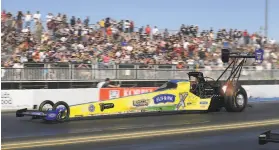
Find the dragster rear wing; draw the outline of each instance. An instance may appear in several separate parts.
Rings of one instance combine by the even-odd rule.
[[[223,63],[225,63],[229,62],[229,58],[253,58],[257,61],[263,62],[261,61],[263,61],[263,57],[264,51],[262,49],[258,49],[253,53],[249,52],[251,53],[243,52],[231,52],[231,50],[227,48],[223,48],[222,51],[222,57],[221,55]]]
[[[224,43],[224,46],[221,52],[221,58],[223,63],[228,63],[230,58],[232,58],[232,60],[227,67],[219,77],[216,81],[217,82],[222,78],[225,73],[226,72],[227,72],[230,67],[231,69],[230,73],[231,72],[229,76],[226,80],[226,82],[231,81],[238,81],[242,70],[243,65],[244,65],[248,58],[253,58],[257,61],[255,62],[261,63],[263,62],[263,58],[264,50],[262,49],[257,49],[253,52],[242,52],[236,51],[232,52],[231,48],[229,48],[228,43]]]
[[[259,137],[259,144],[262,145],[269,143],[267,142],[279,143],[279,133],[271,133],[271,131],[269,131],[262,133]]]

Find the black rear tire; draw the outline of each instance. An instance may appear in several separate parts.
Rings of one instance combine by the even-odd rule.
[[[235,90],[232,88],[231,87],[232,92],[227,92],[224,98],[225,108],[228,112],[241,112],[246,108],[248,100],[246,91],[245,90],[242,86],[237,86]]]
[[[63,105],[66,109],[67,111],[64,118],[61,118],[61,114],[58,114],[56,119],[57,119],[58,122],[64,122],[68,120],[70,115],[70,107],[69,106],[66,102],[60,101],[56,103],[55,103],[53,107],[55,111],[57,108],[57,107]],[[62,111],[61,113],[63,113]]]

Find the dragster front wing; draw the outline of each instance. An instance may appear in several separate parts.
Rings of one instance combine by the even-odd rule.
[[[39,119],[39,118],[49,121],[55,121],[57,119],[57,115],[62,111],[64,111],[60,109],[45,111],[31,110],[27,110],[27,108],[23,109],[21,109],[16,111],[16,117],[32,116],[33,117]]]

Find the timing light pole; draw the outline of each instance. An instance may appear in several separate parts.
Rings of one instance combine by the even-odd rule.
[[[268,37],[268,0],[265,0],[265,37]]]

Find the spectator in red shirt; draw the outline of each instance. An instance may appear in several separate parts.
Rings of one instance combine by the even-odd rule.
[[[149,25],[147,25],[145,29],[145,33],[149,36],[151,32],[151,29]]]
[[[249,44],[249,35],[246,29],[243,33],[243,36],[245,45]]]
[[[6,16],[6,11],[4,9],[1,13],[1,22],[5,22],[6,20],[7,14]]]
[[[130,33],[133,33],[134,31],[134,22],[132,21],[130,21]]]

